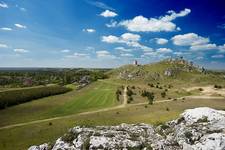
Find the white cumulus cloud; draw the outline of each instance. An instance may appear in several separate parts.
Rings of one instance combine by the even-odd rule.
[[[198,35],[194,33],[189,33],[181,35],[177,35],[173,37],[172,36],[172,40],[175,45],[184,46],[191,46],[198,45],[207,44],[209,42],[209,38],[206,38]]]
[[[9,47],[5,44],[1,44],[0,42],[0,48],[7,48]]]
[[[120,56],[125,57],[133,57],[135,55],[128,53],[122,53],[124,54],[120,54]]]
[[[107,17],[114,17],[118,15],[118,14],[114,12],[109,10],[106,10],[100,14],[100,16]]]
[[[102,36],[102,41],[108,43],[119,43],[120,41],[119,37],[111,35],[107,36]]]
[[[6,31],[11,31],[12,29],[13,28],[3,27],[1,29],[0,27],[1,30]]]
[[[192,50],[206,50],[217,49],[217,48],[216,44],[205,44],[201,45],[194,45],[189,48]]]
[[[63,53],[69,53],[71,51],[68,49],[64,49],[60,51]]]
[[[85,53],[80,53],[76,52],[71,55],[67,55],[66,58],[84,58],[89,57],[89,54]]]
[[[89,29],[83,29],[84,32],[92,33],[96,32],[96,30],[91,28],[87,28]]]
[[[106,36],[102,36],[102,41],[108,43],[122,43],[127,45],[131,47],[143,49],[145,51],[152,51],[152,48],[146,46],[139,43],[140,39],[141,39],[140,35],[131,33],[125,33],[123,34],[119,37],[112,35]]]
[[[157,44],[162,45],[168,43],[168,40],[163,38],[155,38]]]
[[[28,28],[24,25],[22,25],[17,23],[13,25],[17,26],[16,27],[25,29]]]
[[[225,53],[225,43],[224,45],[218,46],[219,51],[223,53],[224,51]]]
[[[28,11],[24,8],[22,7],[21,7],[20,10],[24,12]]]
[[[3,8],[8,8],[8,5],[6,3],[2,2],[0,2],[0,7]]]
[[[101,51],[96,51],[96,54],[98,58],[103,58],[114,59],[117,57],[113,55],[108,51],[104,50],[99,50]]]
[[[156,50],[158,51],[156,52],[161,53],[171,53],[173,51],[169,48],[160,48]]]
[[[21,53],[28,53],[30,51],[23,49],[14,49],[14,52]]]
[[[110,23],[106,24],[107,27],[110,28],[116,27],[118,23],[116,22],[118,21],[115,21],[111,20]]]
[[[167,15],[159,17],[160,18],[149,18],[149,19],[142,16],[137,16],[130,20],[125,20],[119,23],[119,25],[126,27],[129,31],[142,32],[154,32],[167,31],[165,32],[171,31],[180,30],[180,28],[176,26],[176,24],[172,22],[174,20],[179,17],[183,17],[187,15],[191,12],[191,10],[186,8],[178,13],[175,12],[171,10],[167,12]]]
[[[125,52],[131,52],[133,50],[131,49],[130,49],[122,47],[116,47],[115,50],[117,50]]]
[[[214,55],[210,57],[214,58],[224,58],[224,55],[220,54],[218,55]]]

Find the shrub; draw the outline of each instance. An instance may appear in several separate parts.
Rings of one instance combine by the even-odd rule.
[[[165,98],[166,96],[166,92],[162,92],[161,95],[162,98]]]
[[[199,91],[203,91],[204,89],[203,88],[199,88]]]
[[[150,83],[148,83],[148,86],[153,87],[154,87],[154,84]]]
[[[171,110],[167,107],[166,110],[167,111]]]
[[[173,87],[170,83],[168,86],[169,89]]]
[[[223,87],[219,85],[214,85],[214,88],[219,89],[221,89]]]
[[[208,122],[208,117],[204,116],[206,117],[201,118],[196,121],[199,123],[204,122]]]
[[[117,89],[116,93],[117,95],[121,95],[123,93],[119,90],[121,89]]]
[[[152,106],[153,102],[153,101],[155,97],[153,92],[143,91],[141,95],[141,96],[146,97],[147,97],[149,101],[149,105],[150,103]]]
[[[128,96],[132,96],[134,94],[133,91],[128,88],[127,90],[127,94]]]
[[[73,132],[69,132],[65,134],[64,134],[61,139],[63,139],[61,140],[68,143],[72,143],[72,142],[76,137],[77,139],[78,134],[74,134]]]
[[[184,119],[186,118],[182,117],[177,120],[177,124],[179,124],[184,121],[186,120]]]
[[[128,98],[128,102],[129,104],[132,100],[133,102],[133,97],[131,96],[129,96]]]
[[[120,101],[120,95],[122,95],[122,93],[120,89],[117,89],[116,94],[117,101]]]
[[[188,137],[189,141],[191,139],[193,135],[190,131],[186,131],[184,134],[187,139]]]
[[[160,128],[161,126],[161,129],[165,130],[169,128],[169,126],[165,124],[161,124]]]

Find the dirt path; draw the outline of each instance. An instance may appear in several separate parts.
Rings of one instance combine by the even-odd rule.
[[[23,126],[35,124],[45,122],[57,120],[63,119],[70,118],[81,115],[85,115],[92,114],[100,112],[104,112],[108,111],[115,110],[122,108],[134,106],[144,105],[148,104],[148,102],[133,104],[131,104],[127,105],[127,86],[124,87],[123,98],[123,103],[121,105],[112,107],[110,108],[106,108],[93,111],[84,112],[76,114],[68,115],[67,116],[55,117],[46,119],[38,120],[22,123],[14,124],[1,127],[0,126],[0,130],[13,128],[16,127],[21,127]],[[189,99],[210,99],[224,99],[224,97],[201,96],[188,96],[179,98],[178,99],[186,98]],[[169,102],[173,101],[173,99],[169,99],[167,100],[156,101],[153,103],[160,103]]]
[[[217,89],[213,87],[215,86],[195,86],[197,87],[185,88],[186,92],[187,91],[197,90],[201,88],[202,89],[201,94],[207,96],[216,95],[214,94],[220,95],[225,97],[225,89]]]
[[[128,99],[127,94],[127,86],[124,87],[123,96],[123,106],[125,107],[127,104]]]

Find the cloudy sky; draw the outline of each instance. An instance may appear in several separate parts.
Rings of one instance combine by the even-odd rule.
[[[115,67],[129,63],[136,59],[141,63],[148,63],[158,61],[166,58],[183,56],[185,58],[208,68],[225,69],[225,2],[222,0],[204,0],[204,2],[193,0],[165,0],[161,1],[157,0],[98,0],[100,1],[91,0],[0,0],[0,67]]]

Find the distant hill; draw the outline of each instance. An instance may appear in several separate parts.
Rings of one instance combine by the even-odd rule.
[[[125,65],[115,69],[108,72],[108,75],[112,78],[122,80],[135,81],[153,81],[157,82],[166,81],[172,81],[177,80],[187,82],[215,82],[219,80],[225,80],[224,75],[225,74],[218,73],[211,71],[207,71],[206,69],[193,64],[193,63],[183,59],[184,58],[180,58],[176,59],[167,59],[156,63],[141,65]]]

